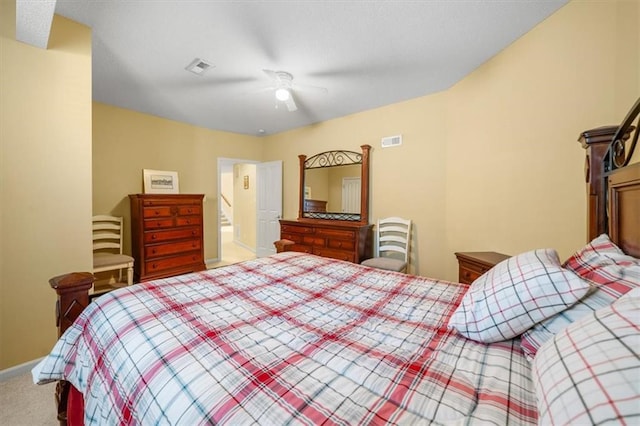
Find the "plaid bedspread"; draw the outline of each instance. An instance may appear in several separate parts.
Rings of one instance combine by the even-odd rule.
[[[61,379],[69,380],[85,397],[85,424],[195,425],[199,424],[266,425],[299,424],[465,424],[470,423],[517,424],[536,423],[537,415],[530,369],[517,340],[486,345],[467,340],[446,328],[447,321],[466,290],[466,286],[367,268],[359,265],[298,253],[283,253],[218,269],[158,280],[113,291],[97,299],[65,333],[50,353],[34,370],[34,379],[40,383]]]

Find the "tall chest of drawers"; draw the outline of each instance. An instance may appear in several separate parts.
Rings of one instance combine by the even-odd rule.
[[[134,270],[134,281],[139,282],[197,271],[204,270],[203,217],[203,194],[130,194],[132,251],[135,259]]]
[[[356,222],[321,220],[311,220],[299,219],[297,220],[280,220],[282,240],[291,240],[294,244],[288,246],[286,250],[315,254],[320,256],[327,257],[358,263],[372,257],[372,229],[373,225]]]

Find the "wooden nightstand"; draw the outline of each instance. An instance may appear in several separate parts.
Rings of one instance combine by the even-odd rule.
[[[500,262],[510,257],[511,256],[495,252],[455,252],[459,265],[459,282],[466,284],[470,284],[487,271]]]

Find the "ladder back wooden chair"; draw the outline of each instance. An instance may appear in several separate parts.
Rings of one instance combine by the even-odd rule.
[[[93,229],[93,273],[100,273],[110,271],[117,271],[117,280],[112,287],[120,287],[123,283],[123,270],[126,270],[126,285],[133,285],[133,276],[134,258],[122,253],[123,229],[123,218],[105,215],[98,215],[92,217]]]
[[[410,242],[411,238],[411,220],[398,217],[390,217],[377,220],[376,238],[377,244],[377,253],[376,257],[364,261],[360,264],[376,268],[400,272],[405,272],[408,270]]]

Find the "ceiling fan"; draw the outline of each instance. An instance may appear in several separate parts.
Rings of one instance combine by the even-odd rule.
[[[284,102],[290,112],[297,111],[297,106],[293,97],[293,92],[298,91],[312,91],[324,93],[328,93],[327,88],[307,85],[301,85],[293,82],[293,75],[285,71],[276,71],[265,69],[262,70],[267,76],[273,80],[273,85],[263,89],[264,90],[274,90],[276,99],[279,101]]]

